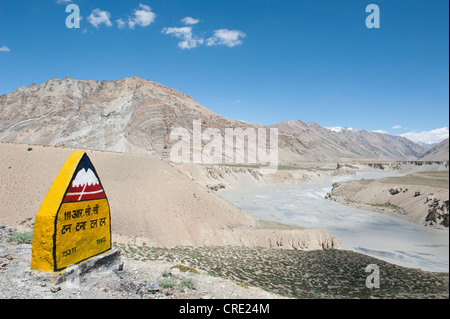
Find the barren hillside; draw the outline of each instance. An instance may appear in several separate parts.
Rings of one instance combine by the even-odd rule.
[[[420,160],[433,161],[438,161],[449,160],[449,138],[447,138],[427,151],[421,158],[420,156]]]
[[[307,250],[329,248],[339,248],[340,244],[338,239],[321,230],[301,229],[263,222],[251,216],[234,206],[159,158],[150,156],[107,152],[89,151],[88,155],[95,166],[105,190],[111,209],[113,241],[125,243],[145,244],[156,247],[231,245],[251,247],[268,247]],[[62,166],[74,149],[8,144],[0,143],[0,223],[31,232],[35,217],[44,198]]]
[[[215,113],[196,102],[192,97],[149,80],[135,77],[117,81],[76,80],[72,78],[52,79],[40,85],[32,84],[27,87],[22,87],[7,95],[0,96],[0,142],[4,142],[82,148],[86,149],[157,155],[167,160],[171,148],[177,141],[170,140],[170,134],[174,128],[183,128],[192,133],[194,120],[201,120],[202,130],[209,128],[218,128],[223,136],[225,128],[250,128],[265,127],[260,125],[229,120]],[[287,121],[274,126],[279,129],[279,162],[308,161],[322,161],[342,159],[414,159],[422,155],[425,151],[423,147],[404,138],[361,130],[332,131],[313,123],[304,123],[300,121]]]

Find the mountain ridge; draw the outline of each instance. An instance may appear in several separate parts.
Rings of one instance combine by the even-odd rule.
[[[0,96],[0,142],[20,143],[114,151],[128,153],[150,154],[167,159],[171,148],[177,142],[170,139],[170,132],[177,127],[185,128],[192,134],[193,120],[201,120],[202,128],[218,128],[223,135],[225,128],[279,128],[279,154],[280,162],[311,161],[332,161],[344,159],[416,159],[425,153],[425,148],[402,137],[361,130],[334,132],[313,122],[307,123],[300,121],[286,121],[273,125],[264,125],[230,120],[203,106],[190,96],[156,82],[138,77],[130,77],[116,81],[103,81],[69,78],[60,79],[51,79],[40,85],[33,83],[27,87],[22,86],[12,93]]]
[[[433,146],[429,149],[428,149],[424,155],[419,158],[422,160],[431,160],[429,161],[438,160],[449,160],[449,138],[448,138]]]

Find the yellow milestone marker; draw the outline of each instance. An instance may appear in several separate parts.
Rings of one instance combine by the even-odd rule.
[[[111,249],[111,233],[110,210],[107,198],[99,178],[90,160],[85,152],[75,152],[69,157],[53,183],[42,204],[37,214],[34,227],[33,236],[31,269],[47,271],[59,271],[69,266],[80,262]]]

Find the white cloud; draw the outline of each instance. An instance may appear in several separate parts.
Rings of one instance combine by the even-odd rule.
[[[373,130],[372,132],[385,134],[389,134],[387,131],[383,130]]]
[[[438,143],[449,137],[449,131],[448,127],[442,127],[444,128],[440,128],[428,131],[418,132],[414,131],[402,134],[400,136],[407,138],[412,141],[418,143],[422,143],[429,144]]]
[[[10,52],[10,49],[8,47],[4,46],[3,46],[1,47],[0,48],[0,52]]]
[[[137,25],[143,27],[145,27],[149,25],[153,22],[154,22],[156,18],[156,13],[152,12],[150,7],[146,5],[142,4],[139,4],[139,9],[134,10],[134,17],[129,19],[128,24],[131,30],[132,29]]]
[[[99,28],[100,24],[104,24],[107,26],[111,28],[112,24],[110,20],[111,14],[106,11],[102,11],[98,8],[93,10],[91,14],[88,16],[88,20],[94,27]]]
[[[199,19],[195,19],[191,17],[186,17],[181,20],[184,24],[189,25],[193,25],[199,23],[200,21]]]
[[[119,19],[117,20],[116,21],[116,22],[118,26],[119,29],[121,29],[125,27],[126,25],[125,21],[122,20],[124,19]]]
[[[182,49],[191,49],[203,44],[204,43],[204,39],[193,35],[192,31],[192,27],[179,27],[181,28],[173,27],[163,28],[162,33],[169,35],[171,35],[177,38],[183,40],[178,43],[178,46]]]
[[[400,129],[403,127],[400,125],[395,125],[391,127],[393,128],[391,129]]]
[[[221,30],[215,30],[214,32],[214,36],[207,39],[206,44],[208,46],[221,45],[225,45],[229,47],[233,47],[239,45],[243,43],[241,39],[245,37],[247,35],[241,31],[237,30],[219,29]]]
[[[72,3],[72,0],[56,0],[56,3],[59,4],[65,4]]]

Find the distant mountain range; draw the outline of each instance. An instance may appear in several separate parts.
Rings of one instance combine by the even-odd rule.
[[[420,158],[421,160],[434,161],[449,160],[449,138],[448,138],[427,150],[425,154]]]
[[[394,160],[415,159],[426,155],[426,148],[403,137],[349,128],[324,128],[313,122],[287,121],[271,126],[267,126],[226,119],[196,102],[192,97],[152,81],[134,77],[116,81],[77,80],[72,78],[52,79],[40,85],[32,84],[27,87],[20,87],[14,92],[0,97],[0,142],[34,144],[114,151],[118,152],[151,154],[167,158],[174,141],[170,140],[170,132],[177,127],[182,127],[192,133],[194,120],[201,120],[202,128],[218,128],[223,135],[225,128],[271,128],[279,128],[279,158],[281,162],[306,161],[333,161],[351,159],[387,159]]]

